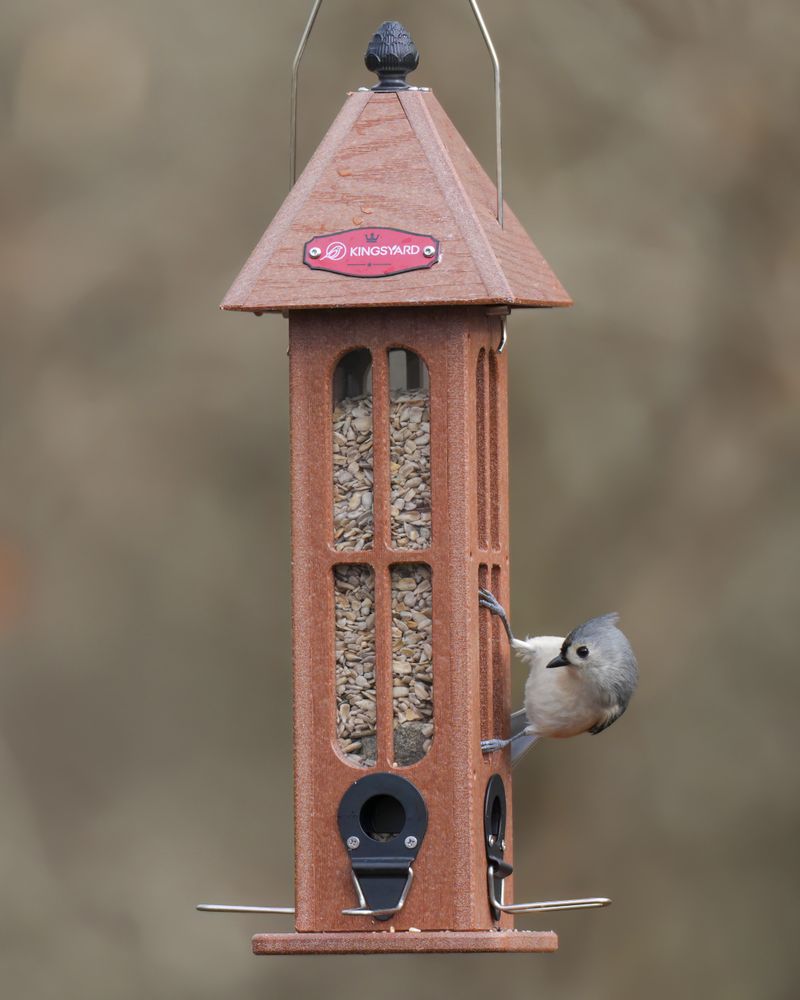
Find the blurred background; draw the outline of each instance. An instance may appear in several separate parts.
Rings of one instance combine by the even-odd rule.
[[[800,990],[795,897],[798,870],[798,440],[800,268],[800,14],[795,0],[497,0],[483,10],[503,61],[507,198],[576,301],[573,310],[517,312],[509,327],[514,629],[564,632],[588,616],[617,608],[642,664],[642,686],[627,717],[602,737],[542,746],[517,771],[515,807],[519,899],[609,893],[612,909],[519,921],[561,932],[557,956],[253,959],[248,937],[285,921],[194,914],[198,900],[288,904],[292,897],[286,321],[218,312],[219,301],[286,194],[289,69],[311,3],[5,0],[0,45],[2,349],[0,353],[0,872],[4,994],[34,1000],[319,996],[351,999],[365,989],[382,998],[496,995],[560,1000],[701,997],[787,1000]],[[491,68],[466,0],[338,0],[324,5],[301,73],[300,160],[305,163],[351,88],[372,82],[360,59],[373,30],[386,17],[406,22],[423,56],[413,83],[430,86],[490,172],[494,171]]]

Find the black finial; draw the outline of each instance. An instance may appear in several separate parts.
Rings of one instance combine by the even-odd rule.
[[[377,73],[380,82],[371,89],[375,91],[394,91],[410,89],[404,78],[418,67],[419,54],[408,32],[398,21],[386,21],[379,28],[369,43],[365,56],[365,65],[371,71]]]

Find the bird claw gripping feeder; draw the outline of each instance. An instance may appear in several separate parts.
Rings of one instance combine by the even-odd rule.
[[[224,310],[283,313],[289,320],[292,514],[296,908],[203,905],[200,909],[295,914],[295,932],[257,934],[252,947],[257,954],[381,952],[555,951],[555,932],[513,930],[513,914],[603,906],[605,898],[512,904],[510,752],[481,753],[481,739],[510,731],[509,656],[498,619],[478,604],[480,586],[508,601],[508,497],[505,326],[509,308],[568,306],[571,299],[501,197],[499,65],[477,4],[469,0],[494,63],[498,150],[496,189],[430,91],[405,82],[419,56],[405,28],[387,21],[370,41],[365,64],[379,75],[379,84],[351,95],[225,298]],[[294,181],[297,68],[321,2],[316,0],[293,65],[291,170]]]

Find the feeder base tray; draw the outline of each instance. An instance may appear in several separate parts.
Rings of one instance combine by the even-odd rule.
[[[558,937],[554,931],[494,931],[354,932],[257,934],[252,939],[253,954],[347,954],[461,952],[535,952],[546,953],[555,952],[558,947]]]

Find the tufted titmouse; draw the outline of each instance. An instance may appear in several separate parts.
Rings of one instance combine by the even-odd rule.
[[[638,667],[633,651],[625,635],[617,626],[618,614],[609,614],[591,619],[575,628],[567,637],[539,636],[520,640],[514,638],[505,610],[488,590],[479,588],[479,604],[501,618],[512,647],[531,667],[525,688],[524,711],[512,715],[512,735],[510,739],[489,739],[481,742],[482,752],[487,753],[512,745],[512,762],[518,760],[540,737],[565,738],[586,732],[597,734],[607,728],[624,713],[637,685]]]

